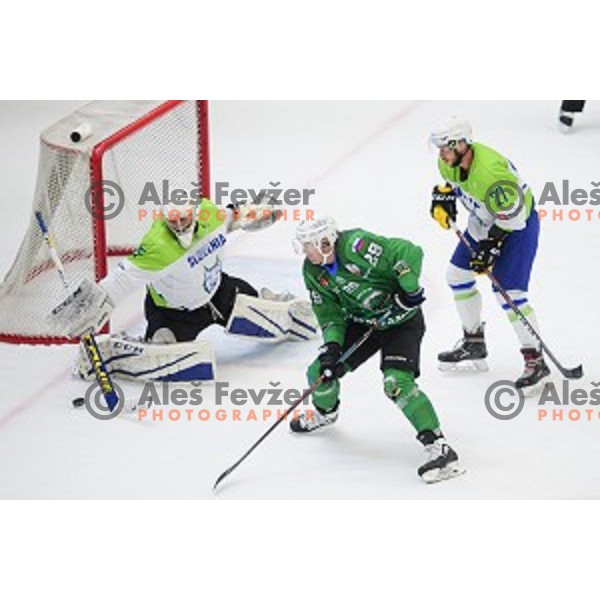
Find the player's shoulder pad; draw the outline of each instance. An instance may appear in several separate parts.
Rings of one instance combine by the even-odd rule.
[[[517,177],[511,172],[509,160],[499,152],[492,148],[479,143],[473,143],[475,154],[478,158],[480,172],[489,177],[502,177],[511,181]]]
[[[227,210],[217,205],[211,200],[208,198],[203,198],[198,207],[198,211],[197,220],[199,225],[203,231],[204,235],[208,234],[225,224],[227,219]]]
[[[341,232],[338,242],[338,252],[345,259],[352,261],[358,258],[365,260],[364,256],[369,253],[371,244],[374,243],[379,245],[381,241],[381,237],[363,229],[358,228],[356,229],[348,230]]]
[[[479,154],[479,161],[477,173],[479,192],[490,210],[499,215],[511,209],[519,200],[521,194],[519,180],[514,168],[508,159],[494,149],[479,144],[476,149]]]

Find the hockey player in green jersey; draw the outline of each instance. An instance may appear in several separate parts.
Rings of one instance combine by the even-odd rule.
[[[310,432],[337,422],[340,403],[340,379],[379,352],[384,392],[403,412],[417,431],[417,438],[424,446],[429,458],[418,470],[418,475],[428,484],[463,473],[457,454],[444,439],[436,413],[428,397],[414,382],[419,375],[420,347],[425,328],[421,305],[425,299],[419,280],[423,255],[421,248],[406,240],[386,238],[360,229],[340,231],[331,217],[319,216],[313,220],[300,222],[296,230],[295,247],[305,255],[303,275],[323,337],[324,344],[317,359],[309,366],[307,375],[310,384],[323,377],[312,398],[316,410],[307,412],[290,422],[291,431],[299,433]],[[344,362],[340,362],[343,353],[371,327],[371,335]]]
[[[498,152],[484,145],[473,141],[471,125],[463,118],[451,117],[438,125],[431,135],[431,141],[439,150],[438,169],[446,183],[434,187],[431,208],[432,217],[444,228],[448,229],[457,216],[458,200],[469,213],[468,225],[465,235],[476,255],[459,240],[447,270],[447,282],[452,290],[465,336],[452,351],[439,353],[440,369],[453,370],[462,365],[474,366],[479,370],[487,370],[487,353],[481,316],[482,302],[474,276],[490,270],[521,312],[537,330],[536,314],[529,302],[528,291],[529,281],[537,250],[540,225],[531,189],[521,179],[514,165]],[[524,372],[514,383],[528,395],[535,393],[544,384],[550,373],[543,356],[539,343],[495,287],[495,296],[514,328],[520,342],[525,365]]]

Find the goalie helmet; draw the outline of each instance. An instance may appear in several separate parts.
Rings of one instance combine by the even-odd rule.
[[[339,232],[338,226],[334,219],[330,216],[313,214],[313,218],[302,220],[298,225],[295,232],[294,247],[298,254],[303,253],[307,244],[311,244],[316,247],[323,256],[325,261],[334,252],[335,244],[338,238]],[[324,252],[323,242],[328,242],[330,248],[328,252]]]
[[[447,146],[451,147],[460,141],[464,141],[468,144],[472,144],[472,127],[468,120],[464,118],[456,116],[451,116],[438,123],[430,135],[430,143],[437,148]]]
[[[198,214],[198,208],[200,200],[189,197],[175,201],[172,200],[162,208],[162,213],[167,226],[176,237],[181,246],[187,249],[191,246]]]

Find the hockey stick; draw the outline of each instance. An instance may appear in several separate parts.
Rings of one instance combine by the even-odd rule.
[[[323,381],[325,375],[321,375],[301,396],[301,397],[292,403],[288,408],[246,452],[241,458],[219,476],[215,482],[212,490],[215,491],[220,482],[238,467],[263,441],[277,426],[287,418],[287,416],[309,396],[310,396]],[[342,354],[337,363],[342,363],[350,357],[370,336],[377,326],[372,326]],[[389,315],[389,311],[380,320],[381,323]]]
[[[558,360],[550,350],[536,330],[510,296],[501,285],[490,269],[486,269],[485,273],[506,302],[531,334],[540,344],[541,348],[547,355],[563,376],[568,379],[579,379],[583,377],[583,369],[582,365],[572,368],[564,367]],[[476,253],[469,241],[453,220],[448,219],[450,226],[469,251],[473,258]]]
[[[110,411],[113,412],[119,403],[119,397],[106,368],[95,339],[93,333],[82,336],[81,340],[93,370],[99,387]],[[68,295],[70,291],[64,267],[55,247],[48,228],[40,211],[36,211],[35,216],[40,229],[49,251],[50,256],[57,270],[66,293]]]

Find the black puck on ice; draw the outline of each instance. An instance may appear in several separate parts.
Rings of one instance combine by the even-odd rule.
[[[77,397],[79,398],[75,398],[72,402],[73,407],[79,408],[80,407],[84,406],[85,400],[83,397]]]

